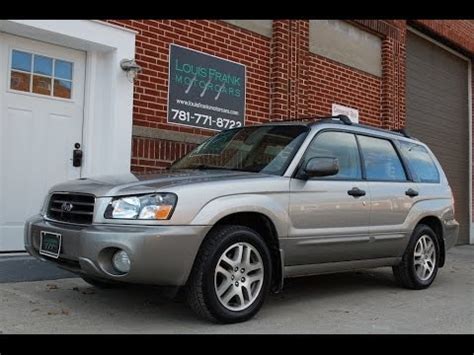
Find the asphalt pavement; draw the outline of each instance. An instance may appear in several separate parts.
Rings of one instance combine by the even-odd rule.
[[[22,282],[46,280],[53,280],[66,278],[77,277],[73,274],[65,270],[59,268],[49,263],[38,260],[26,253],[23,253],[18,255],[0,254],[0,283]]]

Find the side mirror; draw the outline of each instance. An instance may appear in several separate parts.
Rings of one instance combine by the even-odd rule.
[[[315,157],[310,159],[309,159],[303,169],[303,176],[301,176],[305,178],[318,177],[331,176],[336,175],[339,171],[339,164],[337,158],[329,157]]]

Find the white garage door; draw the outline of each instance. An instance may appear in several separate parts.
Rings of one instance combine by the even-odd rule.
[[[0,251],[8,251],[23,250],[23,227],[25,219],[39,212],[45,195],[50,187],[57,182],[80,177],[81,168],[73,166],[72,159],[75,142],[82,145],[83,107],[85,66],[85,52],[75,50],[11,35],[0,32],[0,199]]]

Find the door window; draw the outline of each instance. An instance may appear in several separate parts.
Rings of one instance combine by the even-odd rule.
[[[368,180],[383,181],[406,181],[406,175],[402,164],[394,147],[389,140],[359,135],[358,138],[363,156],[366,175]]]
[[[304,158],[305,164],[310,159],[316,157],[332,157],[337,159],[339,164],[339,171],[337,175],[323,178],[325,179],[356,180],[361,180],[361,167],[359,154],[356,140],[354,135],[350,133],[329,131],[320,133],[310,144]]]
[[[41,95],[50,96],[67,99],[71,99],[72,85],[72,75],[73,63],[68,61],[53,58],[19,50],[12,50],[11,54],[10,77],[10,89],[18,91],[27,92]]]

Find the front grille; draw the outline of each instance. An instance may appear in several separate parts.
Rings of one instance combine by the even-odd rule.
[[[48,206],[47,217],[53,220],[70,223],[83,224],[91,224],[93,219],[95,196],[87,194],[65,193],[56,193],[52,195]]]

